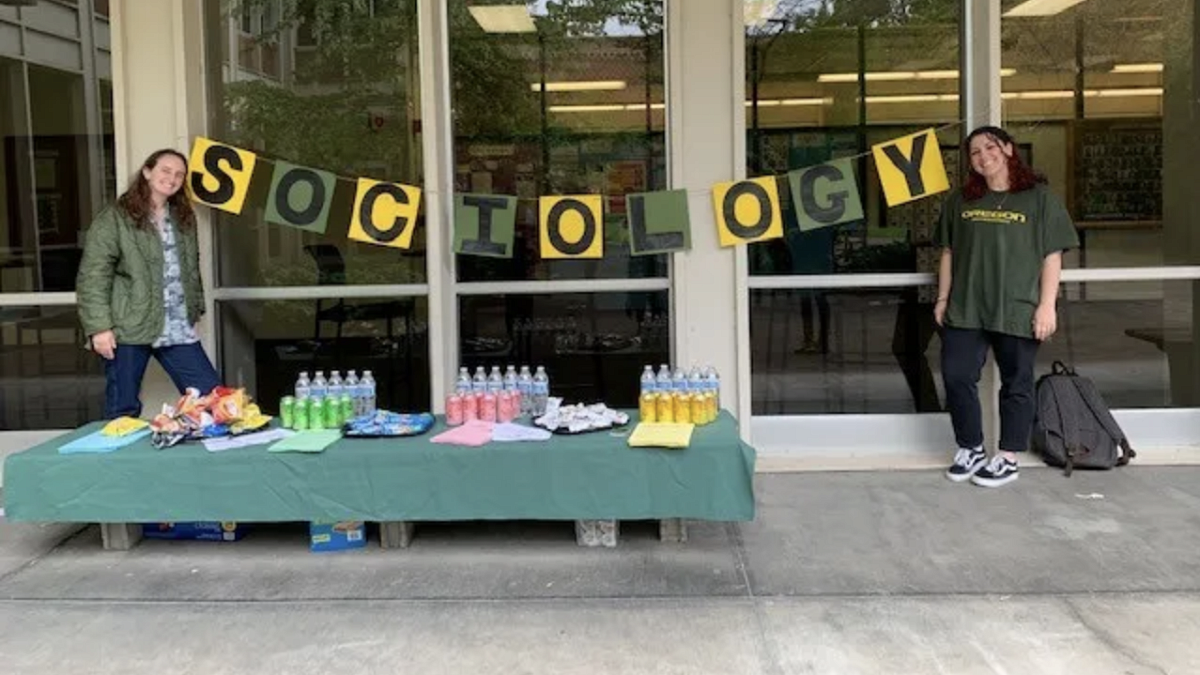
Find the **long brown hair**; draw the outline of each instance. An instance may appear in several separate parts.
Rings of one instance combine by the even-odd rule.
[[[1015,142],[1011,135],[1003,129],[993,126],[983,126],[974,130],[967,136],[964,146],[968,175],[961,190],[966,201],[978,200],[987,194],[989,188],[984,177],[971,167],[970,156],[970,144],[975,137],[985,135],[998,144],[1010,145],[1014,153],[1007,158],[1007,165],[1009,176],[1009,191],[1018,192],[1030,189],[1038,184],[1047,182],[1045,176],[1031,168],[1021,157]]]
[[[149,183],[143,174],[143,170],[153,170],[161,158],[166,155],[177,157],[185,166],[185,182],[187,178],[187,159],[179,152],[172,149],[161,149],[148,156],[131,181],[128,188],[118,199],[117,203],[120,209],[133,220],[138,227],[148,229],[152,227],[151,216],[153,208]],[[185,186],[181,186],[179,190],[167,200],[171,215],[181,229],[195,228],[196,222],[195,215]]]

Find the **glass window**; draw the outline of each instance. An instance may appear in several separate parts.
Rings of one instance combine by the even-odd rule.
[[[213,138],[259,152],[262,159],[256,166],[245,210],[238,216],[213,211],[218,237],[218,276],[220,285],[245,287],[338,284],[397,284],[425,282],[425,229],[423,216],[418,217],[411,248],[406,251],[352,242],[347,237],[357,177],[421,186],[423,182],[418,96],[420,90],[415,0],[381,3],[319,3],[311,1],[287,3],[269,33],[254,21],[255,32],[245,37],[270,58],[289,65],[276,68],[276,81],[264,81],[258,68],[226,68],[214,59],[209,65]],[[266,222],[265,204],[273,169],[272,158],[338,174],[326,231],[323,235]],[[217,35],[227,35],[231,19],[240,21],[242,3],[231,3],[226,14],[209,11],[207,29]],[[298,51],[297,27],[320,39]]]
[[[625,194],[666,188],[663,0],[500,3],[471,0],[449,0],[450,52],[454,116],[455,191],[519,196],[514,252],[512,259],[457,256],[459,281],[662,277],[667,275],[666,256],[630,257],[625,219]],[[604,194],[604,259],[545,261],[538,250],[538,196],[578,194]]]
[[[639,376],[644,365],[670,363],[668,292],[649,292],[530,295],[460,296],[461,363],[474,373],[476,367],[500,367],[503,372],[508,365],[544,366],[551,380],[551,392],[569,402],[602,402],[615,407],[637,407]]]
[[[35,307],[0,307],[0,430],[71,429],[103,416],[105,381],[102,360],[82,348],[83,340],[75,306]]]
[[[220,369],[228,383],[245,386],[266,409],[275,412],[281,397],[292,394],[297,377],[302,370],[313,377],[319,369],[329,378],[336,369],[344,379],[352,369],[360,376],[369,369],[377,383],[377,405],[383,409],[406,412],[430,411],[429,381],[428,304],[424,297],[387,299],[339,299],[267,301],[225,301],[217,303],[220,335]]]
[[[898,209],[887,209],[870,150],[874,144],[934,126],[938,128],[944,158],[952,175],[958,161],[959,75],[958,35],[959,3],[947,0],[916,3],[841,2],[829,3],[814,0],[786,3],[746,0],[747,172],[751,175],[779,175],[786,237],[749,246],[752,275],[780,275],[928,271],[917,264],[939,211],[941,199],[936,196]],[[829,228],[800,232],[787,183],[782,173],[842,158],[852,158],[865,218]]]

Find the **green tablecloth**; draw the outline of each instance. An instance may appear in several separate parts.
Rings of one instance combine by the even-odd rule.
[[[58,454],[58,446],[100,427],[98,422],[7,458],[4,473],[5,508],[9,520],[55,522],[159,522],[220,521],[263,522],[324,520],[411,521],[498,519],[643,519],[684,518],[740,522],[754,518],[753,482],[755,451],[739,439],[735,420],[725,411],[715,423],[695,429],[691,446],[684,450],[632,449],[625,439],[605,432],[576,436],[556,436],[548,442],[493,443],[475,448],[432,444],[429,439],[446,428],[440,422],[427,436],[399,439],[341,439],[321,454],[269,453],[266,445],[210,453],[198,442],[156,451],[147,439],[109,454]]]

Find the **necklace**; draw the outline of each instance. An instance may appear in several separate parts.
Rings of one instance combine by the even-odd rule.
[[[995,207],[995,211],[1001,211],[1006,203],[1007,199],[1011,193],[1011,190],[1007,190],[1003,192],[1003,193]]]

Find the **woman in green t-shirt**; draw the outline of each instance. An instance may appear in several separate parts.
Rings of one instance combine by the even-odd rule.
[[[970,170],[962,190],[949,196],[943,208],[935,243],[942,248],[934,316],[942,332],[942,375],[958,448],[947,477],[955,482],[967,481],[993,488],[1018,479],[1016,454],[1028,448],[1034,420],[1034,362],[1039,345],[1057,330],[1056,305],[1064,251],[1078,246],[1078,236],[1063,203],[1045,186],[1045,180],[1023,161],[1010,134],[997,127],[986,126],[975,130],[967,137]],[[1000,406],[1001,428],[997,453],[989,460],[983,446],[982,416],[977,385],[990,347],[1001,375]]]

